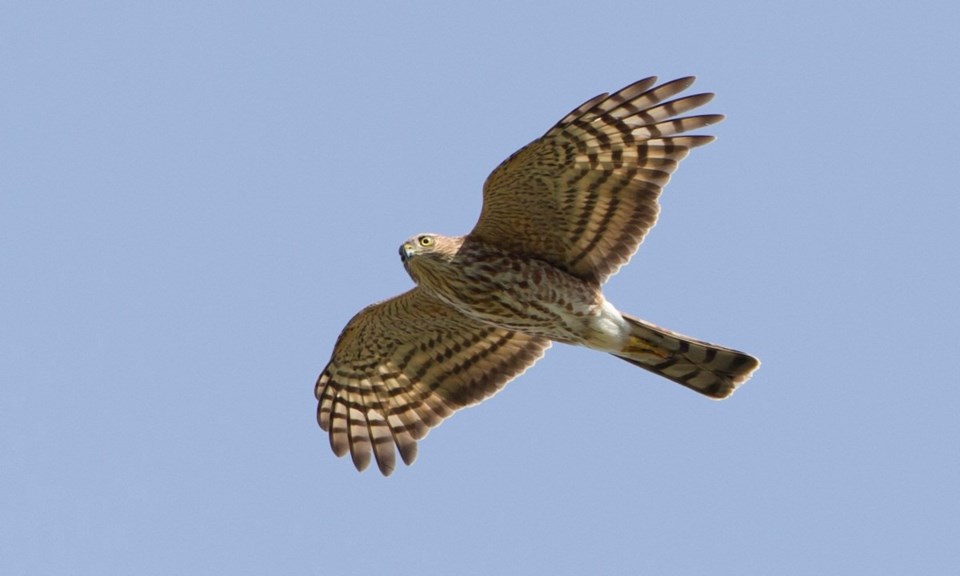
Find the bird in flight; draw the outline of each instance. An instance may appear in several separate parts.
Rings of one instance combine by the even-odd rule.
[[[683,336],[620,311],[601,294],[603,282],[629,260],[656,221],[659,210],[658,197],[678,165],[692,149],[713,141],[713,136],[686,134],[722,121],[723,115],[683,115],[709,102],[714,94],[704,93],[673,98],[693,84],[693,76],[660,84],[651,76],[611,94],[599,94],[570,112],[545,134],[509,157],[490,174],[484,186],[481,217],[468,235],[451,237],[427,232],[410,237],[398,248],[403,266],[417,285],[407,292],[368,307],[354,316],[343,330],[315,386],[319,427],[328,433],[333,452],[340,457],[350,452],[355,467],[362,472],[374,458],[383,476],[396,468],[396,452],[408,466],[417,456],[417,441],[456,410],[485,400],[541,358],[553,341],[586,347],[608,353],[714,399],[726,398],[759,367],[758,359],[738,351]]]

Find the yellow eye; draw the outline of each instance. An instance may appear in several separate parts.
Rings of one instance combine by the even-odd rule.
[[[434,244],[434,239],[430,236],[421,236],[418,240],[419,244],[424,247],[428,247]]]

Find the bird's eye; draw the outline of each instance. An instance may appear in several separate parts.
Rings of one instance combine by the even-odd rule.
[[[420,245],[424,247],[428,247],[434,244],[434,240],[432,237],[428,236],[421,236],[418,240]]]

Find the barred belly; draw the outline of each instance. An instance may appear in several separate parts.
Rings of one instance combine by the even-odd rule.
[[[502,253],[486,251],[481,255],[471,251],[450,264],[461,264],[454,275],[435,275],[421,285],[452,306],[478,320],[508,329],[548,338],[556,341],[605,349],[618,347],[625,336],[621,314],[604,299],[598,287],[539,260],[521,258]]]

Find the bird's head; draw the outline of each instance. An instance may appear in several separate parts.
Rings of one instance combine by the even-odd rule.
[[[445,267],[453,260],[462,244],[462,238],[457,238],[428,233],[422,233],[409,238],[400,246],[399,253],[404,266],[413,279],[419,283],[424,274],[430,271]]]

